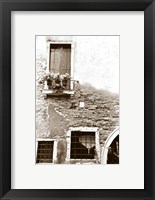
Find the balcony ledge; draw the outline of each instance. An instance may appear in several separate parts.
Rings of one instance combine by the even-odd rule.
[[[75,91],[73,90],[61,90],[63,91],[50,90],[51,89],[45,90],[44,88],[43,93],[43,94],[48,95],[58,95],[56,96],[63,95],[73,95]]]

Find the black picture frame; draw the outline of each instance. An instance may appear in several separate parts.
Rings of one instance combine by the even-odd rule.
[[[138,200],[143,199],[148,200],[155,199],[155,146],[155,140],[154,133],[155,127],[154,123],[155,106],[154,102],[155,94],[155,30],[155,4],[154,0],[82,0],[76,0],[74,1],[70,0],[66,1],[56,0],[0,0],[0,63],[0,137],[0,198],[3,199],[41,199],[78,199],[85,200],[89,198],[94,199],[129,199]],[[54,189],[50,190],[41,190],[17,189],[15,190],[11,189],[11,11],[144,11],[144,103],[144,142],[145,140],[144,149],[144,189],[124,189],[100,190],[78,189],[58,190]],[[131,171],[126,173],[132,173]]]

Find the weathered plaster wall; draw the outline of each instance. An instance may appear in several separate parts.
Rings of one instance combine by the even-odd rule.
[[[51,116],[50,121],[50,135],[51,137],[56,135],[56,133],[60,135],[62,135],[67,131],[69,127],[76,127],[81,126],[96,127],[100,128],[100,135],[104,137],[102,138],[101,136],[101,144],[103,139],[103,138],[116,128],[118,124],[119,116],[118,112],[119,106],[118,96],[117,95],[113,95],[106,92],[100,91],[98,91],[93,88],[81,86],[81,88],[77,89],[75,95],[71,98],[54,97],[49,97],[48,100],[49,108],[52,108]],[[85,107],[80,109],[79,105],[81,101],[85,103]],[[72,108],[72,103],[74,103],[76,108]]]
[[[104,137],[114,130],[117,125],[118,127],[119,121],[119,102],[118,95],[114,95],[110,93],[104,91],[100,91],[93,88],[94,87],[88,86],[79,85],[76,88],[75,95],[70,98],[66,97],[49,97],[45,100],[41,92],[42,86],[38,84],[37,89],[40,91],[37,91],[36,120],[36,124],[37,132],[39,137],[46,136],[50,137],[54,137],[57,135],[64,135],[70,126],[71,127],[86,126],[90,127],[92,126],[100,128],[100,132]],[[80,102],[85,102],[85,108],[80,108]],[[72,108],[73,103],[75,106],[75,108]],[[102,138],[101,141],[102,143]]]
[[[37,137],[47,137],[49,129],[48,113],[47,112],[48,105],[48,101],[44,99],[44,97],[42,93],[43,86],[44,85],[39,83],[40,78],[45,72],[46,67],[44,65],[42,62],[43,62],[43,59],[41,58],[36,60],[36,133]]]

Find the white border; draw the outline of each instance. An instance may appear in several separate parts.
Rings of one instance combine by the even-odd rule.
[[[12,172],[11,183],[12,189],[82,189],[144,189],[144,95],[144,12],[52,12],[22,12],[16,11],[11,13],[12,37],[11,41],[12,51],[12,113]],[[72,165],[35,165],[35,77],[35,35],[48,35],[120,35],[120,127],[120,165],[86,165],[82,166]]]

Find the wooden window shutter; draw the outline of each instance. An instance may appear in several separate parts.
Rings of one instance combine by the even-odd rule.
[[[51,44],[50,49],[50,72],[63,74],[67,73],[67,74],[71,75],[71,44]]]

